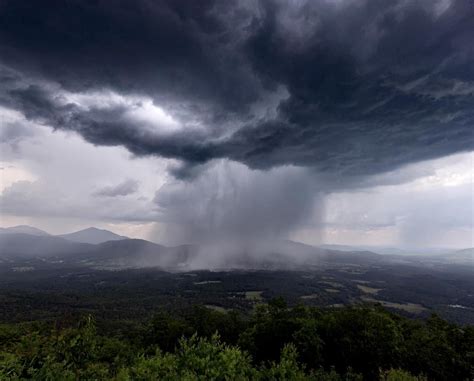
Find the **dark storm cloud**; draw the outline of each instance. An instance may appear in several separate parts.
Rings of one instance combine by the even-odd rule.
[[[71,130],[79,133],[85,140],[96,145],[115,146],[122,145],[137,156],[158,154],[170,158],[178,158],[194,164],[204,162],[213,156],[213,146],[206,142],[200,134],[196,133],[183,132],[164,136],[157,136],[149,132],[143,131],[138,124],[130,121],[124,115],[127,111],[126,107],[118,105],[106,109],[94,107],[85,111],[77,105],[72,103],[64,104],[64,100],[56,96],[50,91],[44,89],[37,85],[30,85],[23,88],[8,89],[4,93],[0,93],[0,101],[10,107],[21,110],[28,119],[32,119],[39,123],[49,125],[53,128]]]
[[[159,0],[155,1],[122,1],[113,3],[106,1],[60,1],[48,0],[40,4],[22,1],[3,1],[0,5],[0,55],[6,64],[27,73],[53,80],[69,90],[86,91],[95,88],[110,87],[127,92],[146,93],[166,103],[176,100],[190,102],[196,107],[205,109],[211,106],[214,113],[220,104],[227,110],[241,110],[242,105],[256,98],[255,84],[252,78],[245,73],[246,65],[239,65],[239,57],[234,53],[228,24],[220,16],[219,12],[228,12],[226,5],[207,0],[196,2]],[[199,104],[201,99],[205,99],[205,103]]]
[[[196,166],[217,158],[227,158],[261,169],[288,164],[314,168],[317,172],[356,177],[381,173],[408,163],[473,149],[474,89],[474,6],[472,1],[294,1],[235,2],[133,1],[112,2],[90,1],[44,1],[40,3],[16,0],[0,2],[0,59],[4,66],[0,91],[0,102],[25,113],[26,117],[57,128],[74,130],[94,144],[124,146],[136,155],[158,155],[182,160],[185,164],[173,172],[179,176],[193,175]],[[83,93],[110,89],[120,94],[146,96],[172,115],[183,128],[172,133],[155,135],[144,130],[139,122],[126,117],[127,106],[85,108],[61,98],[61,91]],[[268,100],[281,87],[287,91],[274,112],[257,113],[255,106],[274,108]],[[188,128],[194,124],[201,125],[200,129]]]
[[[134,193],[138,191],[139,185],[137,181],[132,179],[128,179],[114,186],[107,186],[100,189],[93,193],[95,196],[104,197],[109,197],[126,196]]]

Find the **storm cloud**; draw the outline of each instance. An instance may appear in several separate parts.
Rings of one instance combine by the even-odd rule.
[[[0,54],[1,70],[0,101],[7,107],[18,110],[31,120],[58,129],[73,130],[95,145],[122,145],[136,155],[154,155],[181,160],[183,166],[174,172],[176,176],[189,176],[194,169],[212,160],[222,158],[243,163],[251,168],[262,169],[288,165],[309,167],[316,172],[339,178],[363,177],[385,172],[409,163],[473,149],[474,90],[474,6],[470,0],[445,1],[308,1],[222,2],[146,1],[120,2],[46,1],[39,3],[19,0],[0,3]]]

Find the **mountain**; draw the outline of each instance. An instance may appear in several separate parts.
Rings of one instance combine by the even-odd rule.
[[[130,239],[105,231],[97,229],[85,229],[87,230],[71,234],[76,239],[101,239],[112,238],[112,240],[95,244],[74,241],[58,236],[43,236],[28,234],[3,232],[0,236],[0,259],[37,259],[46,260],[53,257],[56,262],[59,258],[62,263],[72,265],[114,268],[131,268],[158,267],[174,269],[187,262],[197,251],[193,245],[185,245],[174,247],[167,247],[147,241],[138,239]]]
[[[0,234],[0,257],[21,257],[25,258],[36,257],[48,257],[57,256],[66,257],[75,254],[87,252],[92,249],[92,245],[80,243],[72,242],[59,237],[51,236],[42,236],[19,233]]]
[[[458,264],[474,265],[474,248],[465,248],[467,249],[458,250],[453,252],[449,252],[445,254],[438,257],[439,258],[449,263]]]
[[[121,240],[128,239],[128,237],[118,235],[114,233],[107,230],[100,229],[93,227],[91,227],[86,229],[71,233],[57,236],[68,240],[81,243],[98,244],[103,243],[109,241],[116,241]]]
[[[402,248],[383,246],[359,246],[332,244],[324,244],[319,246],[321,248],[331,250],[354,252],[371,252],[384,255],[414,256],[426,256],[446,253],[447,249],[443,248]]]
[[[280,245],[282,253],[286,254],[286,258],[289,263],[295,257],[301,265],[317,261],[319,262],[332,263],[350,263],[354,264],[367,263],[377,263],[384,259],[380,254],[367,250],[354,248],[351,250],[339,250],[321,247],[317,247],[293,241],[284,241],[284,245]]]
[[[50,236],[50,234],[44,231],[31,226],[25,225],[20,225],[18,226],[11,227],[5,228],[0,228],[0,234],[14,234],[18,233],[23,234],[27,234],[37,236]]]
[[[210,245],[201,247],[195,246],[187,256],[185,263],[192,269],[214,269],[219,270],[230,269],[304,269],[313,266],[337,264],[376,264],[384,260],[383,256],[367,251],[358,251],[348,252],[326,249],[288,240],[275,240],[277,241],[253,243],[242,247],[236,247],[221,245],[214,246]]]
[[[174,268],[178,267],[186,263],[196,253],[196,249],[190,245],[183,245],[175,247],[168,247],[140,239],[126,239],[111,241],[95,245],[93,249],[80,257],[81,262],[96,266],[118,268],[142,268],[151,267]]]
[[[377,264],[383,261],[391,261],[390,256],[384,256],[367,251],[348,252],[325,249],[291,241],[277,241],[254,243],[246,247],[222,245],[209,246],[184,245],[173,247],[168,247],[139,239],[129,239],[104,230],[92,228],[62,236],[38,236],[20,233],[0,234],[0,258],[50,258],[61,259],[63,264],[113,269],[158,267],[169,270],[200,269],[303,269],[309,266],[352,264]],[[73,240],[89,241],[89,243],[77,242]]]

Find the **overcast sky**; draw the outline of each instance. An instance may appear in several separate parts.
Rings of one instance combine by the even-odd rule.
[[[291,1],[100,1],[42,1],[4,0],[0,2],[0,188],[1,226],[30,224],[56,234],[94,225],[126,235],[167,243],[196,242],[222,240],[237,242],[265,239],[290,238],[313,244],[330,243],[416,247],[473,247],[474,191],[474,3],[470,0],[371,1],[349,0]]]

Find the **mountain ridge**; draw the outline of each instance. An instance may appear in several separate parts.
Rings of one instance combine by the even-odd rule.
[[[116,269],[158,267],[173,271],[181,269],[215,269],[304,268],[308,266],[343,264],[350,264],[407,263],[413,263],[421,259],[417,256],[393,255],[383,255],[369,251],[347,251],[325,248],[288,240],[275,240],[252,245],[248,247],[181,245],[169,247],[145,240],[128,238],[102,229],[90,228],[77,232],[61,236],[13,233],[6,228],[0,236],[0,258],[34,258],[38,259],[59,258],[73,265],[87,266]],[[473,249],[469,248],[453,253],[430,257],[438,263],[473,264]],[[80,242],[64,238],[79,233],[85,234],[87,239],[95,238],[98,243]],[[101,241],[111,236],[111,240]]]
[[[21,233],[0,234],[0,257],[21,257],[25,258],[32,257],[40,257],[44,258],[58,256],[68,257],[73,254],[78,254],[92,249],[93,245],[69,241],[60,237],[48,235],[49,236],[40,236]]]
[[[51,236],[51,234],[50,234],[45,231],[32,226],[26,225],[18,225],[16,226],[8,227],[4,228],[0,228],[0,234],[13,234],[17,233],[33,235],[38,236]]]
[[[119,235],[111,231],[94,227],[90,227],[85,229],[66,234],[59,235],[59,237],[72,241],[81,243],[98,244],[110,241],[129,239],[128,237]]]

